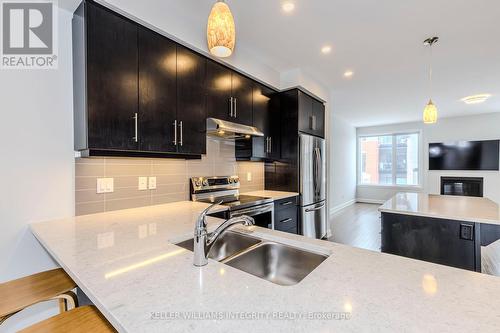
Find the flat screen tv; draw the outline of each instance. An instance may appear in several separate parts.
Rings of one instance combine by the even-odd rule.
[[[441,143],[429,143],[429,170],[499,170],[499,162],[500,140],[490,140],[488,141],[461,141]]]

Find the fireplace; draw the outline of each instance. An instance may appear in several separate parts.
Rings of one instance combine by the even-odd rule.
[[[470,196],[477,197],[483,197],[483,178],[475,177],[441,177],[441,194],[444,195]]]

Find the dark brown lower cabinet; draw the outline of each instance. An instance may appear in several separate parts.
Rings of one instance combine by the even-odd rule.
[[[274,201],[274,226],[275,230],[277,230],[294,234],[299,234],[298,212],[298,208],[297,206],[298,202],[297,197],[293,197]]]

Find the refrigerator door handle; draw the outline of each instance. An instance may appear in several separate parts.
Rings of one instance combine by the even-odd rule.
[[[318,186],[317,182],[318,178],[317,173],[317,152],[315,148],[313,150],[313,165],[312,169],[313,173],[312,178],[313,176],[313,188],[314,194],[316,197],[317,192],[317,188]]]
[[[319,196],[321,192],[320,186],[321,180],[320,178],[322,174],[321,165],[321,153],[319,148],[314,148],[315,159],[313,160],[315,161],[314,170],[315,175],[314,176],[314,186],[315,196]]]
[[[313,208],[311,208],[305,209],[305,212],[309,212],[316,211],[322,209],[325,205],[325,203],[322,203],[322,204]]]

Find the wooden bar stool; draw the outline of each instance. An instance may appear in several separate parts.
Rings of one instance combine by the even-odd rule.
[[[90,332],[95,333],[108,333],[117,332],[113,327],[96,308],[95,306],[82,306],[40,322],[22,330],[18,333],[65,333],[69,332],[74,333],[86,333]]]
[[[46,301],[58,299],[61,313],[73,309],[77,306],[77,301],[76,296],[72,291],[76,286],[75,282],[61,269],[54,269],[0,284],[0,324],[13,315],[22,310],[34,304]]]

